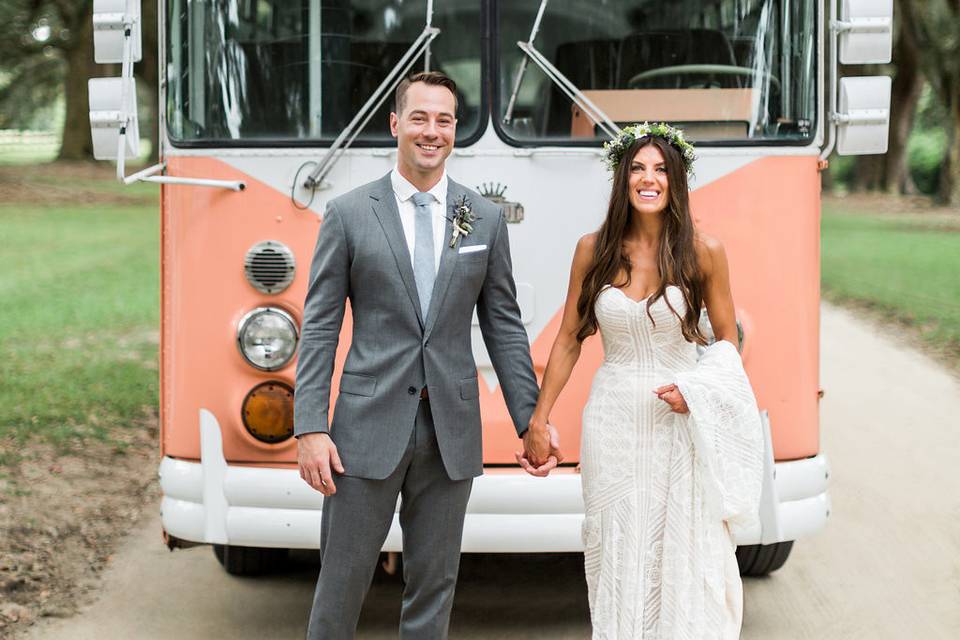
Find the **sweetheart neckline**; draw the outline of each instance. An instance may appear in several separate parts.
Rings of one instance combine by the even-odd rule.
[[[645,302],[654,295],[655,292],[648,295],[641,299],[637,300],[633,298],[627,294],[621,289],[612,285],[608,284],[605,289],[612,289],[618,291],[626,300],[635,304],[635,305],[639,305]],[[668,289],[672,287],[677,288],[676,285],[670,285],[666,286],[665,293],[667,288]]]

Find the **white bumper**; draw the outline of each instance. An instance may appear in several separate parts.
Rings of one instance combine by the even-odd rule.
[[[219,426],[212,413],[201,409],[201,462],[192,462],[165,457],[160,466],[162,524],[167,534],[185,541],[259,547],[318,548],[323,496],[308,486],[294,469],[230,466],[224,461]],[[583,510],[579,474],[565,468],[545,478],[534,478],[517,469],[491,469],[475,480],[467,510],[462,547],[464,552],[582,552],[580,532]],[[813,534],[824,528],[830,507],[827,491],[828,466],[824,455],[808,459],[778,463],[767,470],[760,527],[736,540],[741,545],[793,540]],[[401,551],[401,532],[396,516],[383,548],[387,551]]]

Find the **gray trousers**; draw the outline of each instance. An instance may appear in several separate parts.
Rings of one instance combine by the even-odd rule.
[[[458,571],[465,510],[472,486],[472,479],[451,481],[446,473],[437,444],[428,400],[421,400],[413,432],[399,466],[386,479],[378,480],[341,476],[335,478],[337,493],[324,500],[321,529],[321,566],[307,632],[308,640],[348,640],[354,637],[363,601],[371,583],[381,549],[392,521],[399,494],[401,498],[400,519],[403,535],[403,567],[405,586],[403,593],[399,637],[405,640],[446,640]],[[343,462],[349,473],[349,459]]]

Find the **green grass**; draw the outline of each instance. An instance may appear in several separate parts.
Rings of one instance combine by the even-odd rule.
[[[137,206],[46,206],[0,203],[0,260],[5,267],[0,272],[0,412],[0,440],[9,444],[37,438],[62,445],[89,437],[108,440],[115,429],[130,426],[156,406],[158,394],[157,350],[159,295],[158,261],[159,241],[159,215],[155,198]],[[153,185],[130,193],[157,193]],[[106,183],[103,188],[111,193],[116,186]]]
[[[918,214],[851,214],[840,209],[841,204],[824,205],[822,224],[822,281],[825,294],[830,298],[866,304],[897,320],[915,326],[932,345],[954,355],[960,352],[960,222],[956,215]]]
[[[41,162],[49,162],[55,159],[59,151],[59,143],[52,143],[48,144],[20,145],[6,145],[0,148],[0,165],[9,164],[31,164]]]
[[[51,162],[56,159],[60,151],[60,140],[58,138],[52,141],[26,144],[0,144],[0,166],[7,165],[28,165]],[[127,158],[128,164],[144,164],[149,161],[151,145],[149,139],[141,139],[139,157],[135,159]]]

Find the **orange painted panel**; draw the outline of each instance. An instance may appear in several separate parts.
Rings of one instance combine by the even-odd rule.
[[[730,266],[733,295],[739,314],[747,318],[746,339],[750,348],[744,363],[761,408],[769,411],[775,456],[778,460],[797,459],[819,454],[818,392],[819,388],[820,212],[820,181],[816,157],[771,157],[757,161],[692,193],[691,205],[698,226],[724,242]]]
[[[224,434],[224,453],[230,462],[278,464],[295,460],[295,444],[266,445],[253,440],[241,425],[240,407],[245,394],[258,383],[273,379],[294,384],[295,361],[276,373],[258,372],[244,361],[236,346],[236,323],[251,307],[273,305],[282,307],[300,320],[313,246],[321,223],[316,214],[293,207],[288,196],[217,160],[190,157],[169,159],[171,174],[245,180],[248,189],[240,193],[187,186],[163,185],[162,251],[161,438],[164,455],[199,459],[198,409],[205,407],[217,416]],[[804,458],[819,452],[817,408],[819,288],[819,180],[815,158],[773,157],[756,161],[692,193],[692,206],[698,226],[724,241],[730,262],[735,302],[746,329],[745,363],[761,407],[770,410],[776,459]],[[601,340],[594,336],[584,344],[581,358],[553,413],[568,461],[578,459],[580,418],[594,372],[602,360]],[[277,239],[290,246],[298,260],[297,276],[290,288],[278,296],[259,294],[245,280],[242,261],[249,246],[264,239]],[[484,420],[484,458],[487,463],[511,463],[518,443],[499,389],[488,389],[480,377],[481,404]],[[561,300],[550,323],[532,340],[532,355],[538,376],[542,375],[560,320]],[[353,326],[347,311],[332,386],[336,389]],[[564,277],[569,265],[558,265],[558,277]]]
[[[199,459],[199,408],[210,409],[221,423],[225,458],[233,462],[269,462],[294,461],[296,454],[295,439],[279,445],[266,445],[253,439],[244,429],[239,408],[251,387],[268,380],[279,380],[294,386],[296,359],[278,372],[261,372],[248,365],[239,352],[236,341],[237,324],[246,311],[259,306],[280,306],[300,321],[312,254],[321,221],[314,212],[295,209],[288,196],[214,159],[189,157],[169,159],[170,174],[245,181],[247,190],[239,192],[190,186],[164,185],[162,193],[163,219],[162,244],[162,397],[161,438],[163,455]],[[246,280],[243,268],[244,256],[253,243],[272,238],[287,243],[297,258],[297,274],[290,288],[278,295],[259,294]],[[348,309],[337,359],[337,378],[345,356],[352,325]]]

